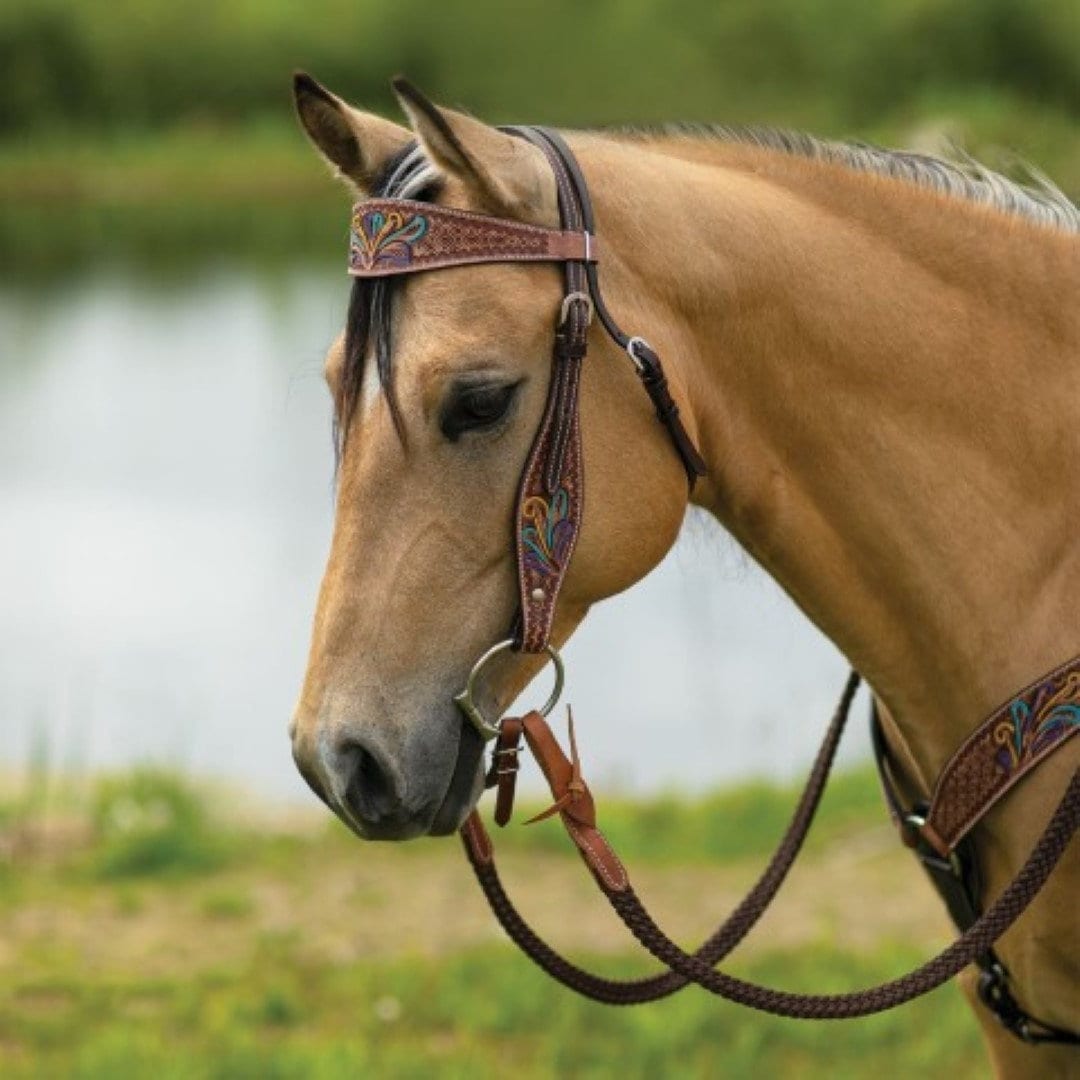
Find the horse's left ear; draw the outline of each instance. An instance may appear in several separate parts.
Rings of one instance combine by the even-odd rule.
[[[542,214],[553,189],[550,171],[541,152],[530,144],[464,114],[436,106],[405,78],[397,77],[391,82],[396,96],[427,156],[443,172],[461,181],[478,197],[483,209],[502,215],[536,217]]]

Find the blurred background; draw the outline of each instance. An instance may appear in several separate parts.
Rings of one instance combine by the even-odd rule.
[[[621,0],[522,2],[283,0],[1,0],[0,8],[0,616],[0,1059],[21,1075],[143,1075],[171,1061],[174,1075],[430,1074],[430,1067],[496,1073],[527,1045],[536,1073],[657,1075],[675,1056],[692,1073],[816,1073],[828,1048],[832,1075],[866,1075],[874,1060],[964,1069],[977,1059],[972,1026],[952,989],[918,1024],[916,1010],[844,1027],[845,1038],[740,1014],[696,996],[636,1017],[579,1006],[502,951],[447,842],[391,851],[356,846],[326,823],[292,768],[284,729],[301,676],[332,514],[329,408],[320,361],[342,324],[349,286],[342,270],[348,199],[309,147],[291,114],[290,71],[302,67],[358,106],[394,115],[388,77],[403,71],[436,100],[496,121],[576,126],[680,120],[768,123],[895,146],[934,148],[950,140],[1006,173],[1032,161],[1074,198],[1080,193],[1080,8],[1074,0]],[[689,938],[704,930],[781,828],[791,780],[807,765],[844,679],[844,661],[715,526],[693,517],[670,559],[635,591],[596,610],[569,649],[570,692],[591,777],[617,799],[613,814]],[[814,902],[783,916],[744,970],[820,984],[826,968],[843,986],[888,973],[948,932],[912,868],[893,852],[857,731],[806,882]],[[574,877],[541,838],[509,838],[524,876]],[[598,913],[571,944],[618,967],[624,945]],[[858,928],[868,908],[885,929]],[[454,1008],[480,987],[484,1003]],[[529,1022],[561,1018],[541,1035]]]

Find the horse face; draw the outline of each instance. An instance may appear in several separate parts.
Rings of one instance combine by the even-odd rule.
[[[512,526],[519,480],[547,398],[554,328],[562,297],[561,270],[554,265],[469,266],[398,279],[388,301],[357,285],[347,333],[330,349],[325,366],[341,439],[334,537],[318,601],[307,673],[292,725],[294,759],[310,785],[349,826],[366,838],[393,839],[450,832],[458,827],[482,790],[482,740],[453,703],[479,653],[506,636],[518,604]],[[597,489],[559,603],[552,640],[564,642],[595,600],[636,582],[670,547],[686,499],[677,462],[665,455],[659,478],[670,512],[646,537],[626,527],[643,489],[649,492],[651,469],[638,467],[632,480],[618,451],[620,425],[631,440],[647,420],[647,405],[626,365],[598,346],[590,359],[613,374],[582,379],[582,419],[585,426],[586,486]],[[406,100],[429,169],[438,169],[440,203],[556,225],[555,185],[539,152],[477,121]],[[309,134],[363,192],[375,170],[364,152],[366,119],[321,89],[298,86],[298,105]],[[486,716],[496,718],[543,662],[535,656],[504,655],[487,670],[477,698]],[[377,120],[375,144],[393,144],[386,121]],[[402,129],[395,160],[412,137]]]

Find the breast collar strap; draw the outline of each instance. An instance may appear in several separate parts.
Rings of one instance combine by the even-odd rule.
[[[983,885],[977,851],[970,830],[996,800],[985,798],[968,828],[943,846],[937,834],[925,832],[935,802],[940,805],[940,795],[906,806],[899,789],[900,770],[888,746],[876,701],[871,698],[870,723],[873,752],[886,804],[906,846],[911,848],[944,903],[958,931],[965,932],[983,915],[982,897]],[[1010,973],[992,946],[973,960],[980,972],[976,986],[980,1001],[1008,1031],[1026,1043],[1080,1045],[1080,1035],[1036,1018],[1022,1008],[1014,995]],[[1023,711],[1004,707],[983,724],[946,766],[941,778],[947,778],[966,748],[982,733],[992,735],[1012,722],[1010,717]],[[1018,780],[1078,729],[1075,725],[1061,728],[1061,736],[1047,741],[1044,754],[1030,755],[1031,763],[1017,774]],[[1080,663],[1075,661],[1047,677],[1051,681],[1061,672],[1074,674],[1080,670]],[[1031,686],[1010,702],[1010,707],[1033,695]],[[1058,678],[1059,685],[1067,685],[1067,679]],[[906,789],[911,782],[902,781]]]

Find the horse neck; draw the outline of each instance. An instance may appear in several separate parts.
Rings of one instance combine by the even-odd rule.
[[[1080,398],[1080,262],[1077,238],[903,183],[785,154],[727,144],[678,140],[645,144],[598,140],[582,148],[596,174],[599,223],[614,303],[637,309],[644,331],[663,351],[711,472],[695,496],[749,550],[867,677],[904,732],[920,768],[931,776],[977,720],[1018,687],[1080,650],[1074,600],[1080,585],[1080,550],[1075,542],[1080,466],[1074,411]]]

